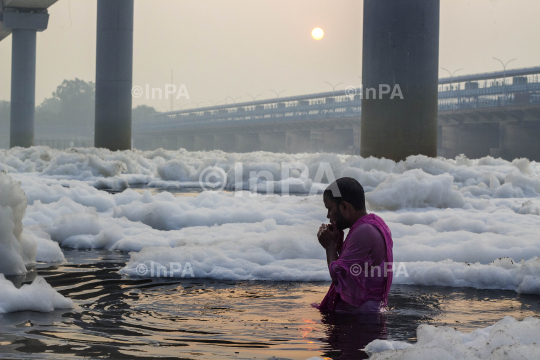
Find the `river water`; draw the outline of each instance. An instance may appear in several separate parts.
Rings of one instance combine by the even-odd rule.
[[[460,288],[393,285],[389,297],[389,311],[383,315],[361,316],[322,314],[309,304],[321,301],[330,285],[326,282],[311,282],[227,281],[184,278],[177,279],[158,278],[146,279],[128,278],[117,273],[129,261],[129,254],[106,250],[83,251],[64,249],[66,264],[39,264],[24,277],[8,277],[18,286],[30,282],[38,275],[44,277],[51,286],[74,301],[74,309],[42,313],[27,311],[0,315],[0,358],[65,359],[79,357],[121,359],[145,358],[198,359],[305,359],[316,356],[338,359],[368,358],[361,349],[375,338],[414,342],[419,324],[446,325],[465,331],[488,326],[509,314],[520,320],[525,317],[537,315],[540,309],[540,297],[507,291]],[[148,189],[144,187],[134,190],[155,192],[168,191],[177,196],[196,196],[201,190],[179,189]]]
[[[513,292],[456,288],[408,286],[393,286],[389,299],[390,311],[384,315],[367,317],[324,315],[309,305],[322,299],[328,287],[328,283],[239,281],[224,281],[193,279],[145,279],[123,278],[118,272],[130,258],[128,254],[110,251],[85,251],[65,250],[66,263],[61,265],[39,265],[24,278],[11,278],[18,285],[30,282],[37,275],[43,276],[56,290],[74,300],[75,309],[55,311],[51,313],[23,312],[0,314],[0,358],[58,359],[79,357],[120,359],[149,358],[221,359],[226,358],[257,359],[305,359],[316,355],[338,359],[363,358],[368,357],[360,350],[369,342],[376,338],[415,341],[416,329],[419,324],[449,325],[461,330],[471,331],[476,328],[488,326],[508,314],[520,319],[538,314],[540,302],[538,296],[522,295]]]

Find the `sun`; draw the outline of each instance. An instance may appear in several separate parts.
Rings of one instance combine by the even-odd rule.
[[[314,39],[317,40],[321,40],[324,36],[324,31],[320,28],[316,28],[314,29],[313,29],[311,34]]]

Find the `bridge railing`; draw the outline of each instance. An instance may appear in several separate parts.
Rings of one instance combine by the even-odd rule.
[[[154,115],[151,121],[134,125],[134,132],[158,132],[171,129],[188,128],[202,128],[225,123],[236,124],[253,124],[274,122],[274,123],[323,119],[328,118],[357,117],[361,116],[361,89],[355,89],[352,93],[348,91],[307,95],[282,99],[258,101],[250,103],[224,105],[211,108],[197,109]],[[450,90],[444,85],[440,86],[439,99],[439,112],[496,107],[536,105],[540,103],[540,74],[535,73],[524,76],[504,79],[487,79],[482,82],[471,82],[467,76],[461,78],[467,81],[458,84]]]
[[[471,89],[453,90],[443,91],[439,92],[439,99],[448,98],[459,98],[477,96],[481,96],[503,94],[522,92],[540,91],[540,82],[530,82],[532,83],[520,84],[514,84],[503,86],[494,86],[482,88],[475,89]]]
[[[232,112],[202,115],[200,116],[179,116],[166,119],[161,119],[150,124],[147,123],[134,126],[134,131],[161,131],[173,128],[178,129],[187,127],[190,128],[201,128],[224,123],[239,123],[246,124],[277,123],[281,122],[313,120],[349,117],[358,117],[361,115],[360,106],[360,101],[351,101],[333,104],[318,104],[294,108],[273,108],[262,110],[256,110],[249,112]]]
[[[512,93],[505,93],[503,92],[495,95],[479,96],[465,96],[458,98],[453,98],[439,99],[439,112],[454,111],[473,109],[479,109],[503,107],[510,107],[540,105],[540,91],[517,91]]]

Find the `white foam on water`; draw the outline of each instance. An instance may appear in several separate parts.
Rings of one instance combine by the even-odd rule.
[[[38,261],[54,261],[57,246],[79,249],[107,249],[133,252],[123,273],[135,277],[138,265],[160,264],[170,271],[170,263],[190,263],[195,276],[225,279],[259,279],[308,281],[329,279],[324,253],[315,236],[319,225],[327,220],[321,196],[253,196],[249,193],[204,192],[194,197],[176,197],[167,192],[152,195],[149,191],[142,193],[129,189],[115,195],[98,189],[109,188],[122,189],[131,184],[145,184],[157,187],[188,187],[196,185],[207,168],[218,168],[228,175],[225,189],[240,188],[279,192],[289,186],[290,192],[305,193],[325,189],[330,170],[336,177],[352,176],[365,186],[368,209],[384,218],[393,232],[395,261],[405,263],[410,275],[403,283],[507,289],[527,293],[538,293],[538,272],[535,257],[540,257],[540,243],[537,230],[540,226],[540,166],[525,159],[510,161],[488,157],[472,160],[462,156],[451,159],[412,156],[398,163],[391,160],[332,154],[278,154],[263,152],[235,154],[218,151],[199,152],[155,150],[114,152],[92,148],[61,151],[40,146],[27,149],[0,150],[0,166],[19,182],[28,199],[28,208],[22,220],[23,230],[37,242]],[[513,259],[512,268],[494,260],[506,257]],[[242,163],[242,172],[235,173],[235,163]],[[294,178],[283,177],[284,167]],[[265,181],[266,175],[274,180]]]
[[[0,273],[13,274],[26,274],[26,266],[35,263],[36,248],[37,246],[33,238],[28,233],[23,231],[22,219],[27,205],[26,198],[19,184],[13,180],[10,176],[0,172]]]
[[[372,191],[366,194],[366,199],[373,208],[380,209],[396,210],[406,208],[440,207],[445,208],[462,208],[465,204],[465,199],[463,195],[460,191],[453,187],[453,182],[454,178],[449,174],[431,175],[420,169],[416,169],[407,171],[401,174],[391,174]]]
[[[258,223],[248,224],[226,224],[221,226],[201,227],[193,227],[185,229],[165,246],[153,247],[143,247],[140,252],[132,252],[130,260],[121,273],[133,276],[156,277],[190,277],[239,280],[330,281],[330,277],[327,269],[325,256],[311,231],[316,224],[310,222],[293,226],[279,225],[271,218]],[[193,274],[184,272],[187,262],[193,270]]]
[[[397,264],[393,283],[432,286],[471,287],[482,289],[493,289],[510,290],[522,293],[540,295],[540,259],[536,257],[527,261],[524,260],[518,263],[509,258],[499,258],[489,264],[455,262],[451,260],[436,262],[413,262]]]
[[[27,199],[20,183],[15,181],[7,174],[0,172],[0,273],[11,275],[21,275],[27,272],[27,266],[33,265],[36,261],[63,261],[64,257],[60,249],[56,243],[52,242],[48,236],[41,233],[37,236],[31,230],[23,228],[23,219],[27,206]]]
[[[50,312],[56,309],[73,308],[73,302],[59,293],[48,284],[43,277],[38,277],[30,284],[24,284],[21,288],[17,289],[12,282],[6,279],[3,274],[0,274],[0,313],[4,313],[24,311]]]
[[[249,189],[253,186],[280,191],[293,179],[292,192],[309,192],[314,184],[325,182],[329,174],[335,177],[351,176],[360,181],[368,192],[382,186],[370,196],[374,207],[389,209],[430,206],[437,207],[461,207],[466,203],[459,194],[466,198],[479,198],[538,197],[540,193],[540,165],[525,159],[517,159],[511,162],[490,157],[472,160],[462,156],[451,159],[410,156],[404,161],[396,162],[386,159],[366,158],[350,155],[320,154],[284,154],[264,152],[242,153],[226,153],[221,151],[189,152],[183,149],[172,151],[160,149],[152,151],[113,151],[93,148],[76,148],[63,151],[39,146],[26,149],[16,148],[0,151],[0,169],[10,173],[19,173],[47,179],[81,180],[98,188],[122,189],[131,184],[148,184],[159,187],[192,186],[198,184],[206,169],[214,167],[227,174],[225,189]],[[409,188],[409,193],[405,194],[395,189]],[[236,171],[235,164],[241,164],[241,172]]]
[[[507,316],[491,326],[477,329],[470,333],[465,333],[446,326],[434,326],[423,324],[417,328],[417,343],[413,344],[397,341],[375,340],[366,346],[365,351],[370,354],[370,359],[377,360],[404,359],[482,359],[537,359],[540,351],[540,319],[529,317],[519,321],[512,317]]]

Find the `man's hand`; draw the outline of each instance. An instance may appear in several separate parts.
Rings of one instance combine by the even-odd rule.
[[[342,247],[343,239],[343,231],[337,229],[336,223],[334,222],[331,224],[322,224],[319,230],[318,235],[318,239],[321,245],[325,248],[327,257],[327,261],[328,265],[337,260],[339,256],[338,255],[338,250],[340,253]]]
[[[337,228],[335,222],[331,224],[322,224],[319,229],[317,236],[320,244],[326,249],[329,247],[333,247],[335,248],[339,241],[341,233]]]

